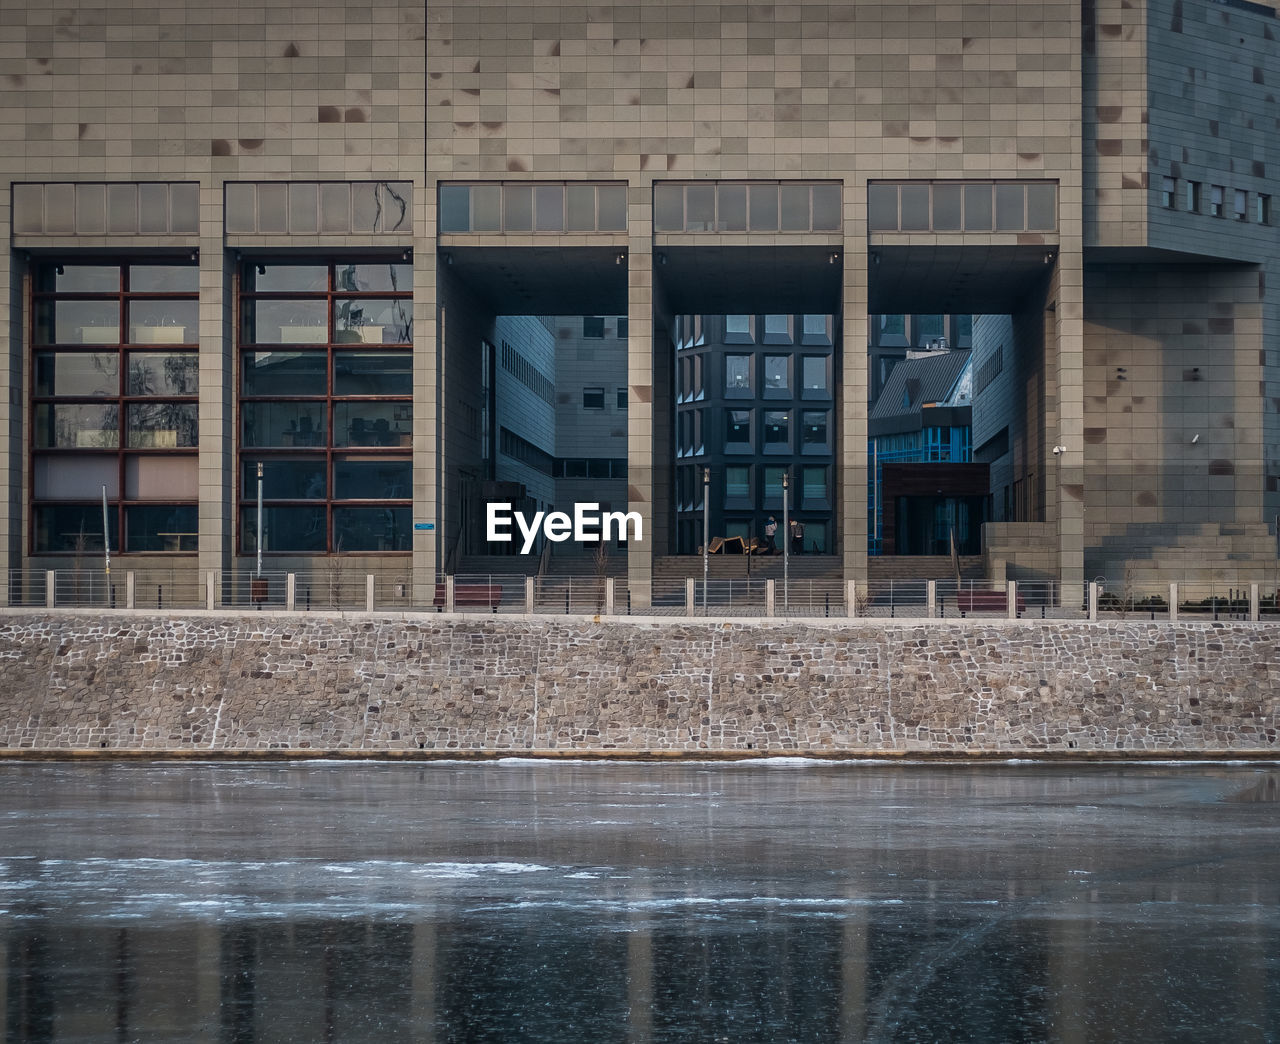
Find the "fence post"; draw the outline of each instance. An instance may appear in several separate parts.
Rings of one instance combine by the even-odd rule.
[[[455,610],[455,579],[454,575],[447,575],[445,578],[445,611],[452,614]]]
[[[206,609],[210,611],[214,610],[216,603],[216,583],[215,572],[211,570],[206,571],[205,593]]]
[[[775,581],[769,578],[766,582],[766,617],[772,617],[775,615]]]
[[[366,612],[370,613],[374,612],[376,583],[374,574],[366,574]]]
[[[857,617],[857,582],[854,580],[846,580],[846,613],[848,617],[853,618]]]
[[[937,584],[936,580],[931,579],[927,581],[926,595],[927,609],[927,618],[932,619],[936,618],[937,600]]]
[[[294,611],[296,607],[296,574],[292,572],[286,573],[286,598],[285,605],[286,611]]]
[[[1259,584],[1255,581],[1250,584],[1249,607],[1249,619],[1253,622],[1258,622],[1260,617]]]
[[[1172,581],[1169,586],[1169,616],[1170,622],[1178,622],[1178,584]]]
[[[693,577],[687,577],[685,583],[685,616],[694,616],[696,605],[696,600],[695,581]]]
[[[605,587],[605,615],[610,616],[615,615],[615,577],[607,577]]]
[[[1098,618],[1098,584],[1094,581],[1090,581],[1088,587],[1088,617],[1090,621],[1096,622]]]
[[[535,612],[536,602],[536,580],[534,576],[526,576],[524,597],[525,603],[525,613],[531,615]]]
[[[1007,583],[1007,617],[1011,620],[1015,620],[1019,618],[1017,602],[1017,582],[1010,579]]]
[[[135,608],[135,573],[131,570],[126,572],[126,604],[125,608],[131,610]]]
[[[45,575],[46,579],[46,608],[54,608],[56,604],[56,572],[53,570],[48,570]]]

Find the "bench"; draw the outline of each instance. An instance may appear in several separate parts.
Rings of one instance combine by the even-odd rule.
[[[501,584],[481,583],[456,583],[454,589],[454,608],[471,608],[484,607],[495,611],[502,600],[503,588]],[[446,583],[436,583],[433,604],[439,612],[446,606]]]
[[[971,612],[994,612],[1007,613],[1008,609],[1007,592],[1002,590],[962,590],[957,592],[956,601],[962,615]],[[1019,614],[1024,613],[1027,608],[1025,600],[1019,592],[1016,599],[1016,607]]]

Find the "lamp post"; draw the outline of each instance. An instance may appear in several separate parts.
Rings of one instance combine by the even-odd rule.
[[[262,569],[262,541],[263,519],[263,464],[260,460],[257,464],[257,506],[256,561],[256,575],[260,580]]]
[[[704,485],[703,496],[703,604],[704,617],[707,614],[707,593],[709,562],[709,503],[710,467],[704,467],[703,481]]]
[[[108,503],[106,486],[102,485],[102,505],[103,527],[105,570],[105,580],[107,591],[108,601],[110,605],[110,592],[111,588],[110,577],[110,556]]]
[[[791,540],[789,521],[789,466],[783,470],[782,481],[783,523],[784,593],[784,612],[789,611],[789,547]]]

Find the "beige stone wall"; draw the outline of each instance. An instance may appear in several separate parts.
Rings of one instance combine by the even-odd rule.
[[[434,419],[434,337],[421,306],[434,310],[434,293],[424,300],[424,276],[433,274],[434,237],[423,207],[425,28],[422,4],[401,0],[355,9],[339,0],[208,4],[191,0],[143,0],[135,4],[70,5],[59,9],[35,3],[6,3],[0,10],[0,237],[9,243],[11,182],[194,181],[200,184],[200,233],[176,243],[140,236],[16,237],[16,249],[199,247],[201,256],[200,551],[198,569],[224,568],[233,546],[234,410],[230,257],[224,250],[223,184],[235,180],[395,180],[415,183],[415,237],[399,237],[396,247],[415,247],[419,258],[416,336],[420,357],[415,419],[418,448]],[[7,249],[0,263],[0,280],[11,292],[0,297],[0,327],[8,336],[11,363],[0,391],[6,409],[27,399],[25,349],[18,307],[22,266],[11,267]],[[20,566],[25,544],[25,495],[14,492],[7,517],[0,517],[0,568]],[[336,250],[370,248],[368,237],[313,236],[270,245]],[[417,454],[421,511],[434,511],[434,454]],[[24,432],[15,426],[0,451],[7,475],[22,475]],[[433,534],[415,534],[419,546],[431,558]]]
[[[278,615],[59,615],[9,612],[0,623],[0,750],[418,752],[575,751],[1049,754],[1275,752],[1280,695],[1280,630],[1272,623],[798,622],[664,622],[533,619],[496,620]]]

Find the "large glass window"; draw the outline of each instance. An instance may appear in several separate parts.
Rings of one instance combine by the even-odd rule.
[[[197,543],[198,345],[198,269],[195,264],[159,261],[79,264],[69,261],[37,265],[33,278],[32,305],[36,349],[32,362],[32,553],[75,553],[102,548],[102,494],[106,490],[111,550],[124,553],[195,552]]]
[[[406,263],[364,260],[332,263],[249,262],[242,268],[240,304],[240,551],[257,552],[257,465],[263,469],[263,549],[265,553],[408,552],[411,548],[412,345],[413,329],[412,266]]]

